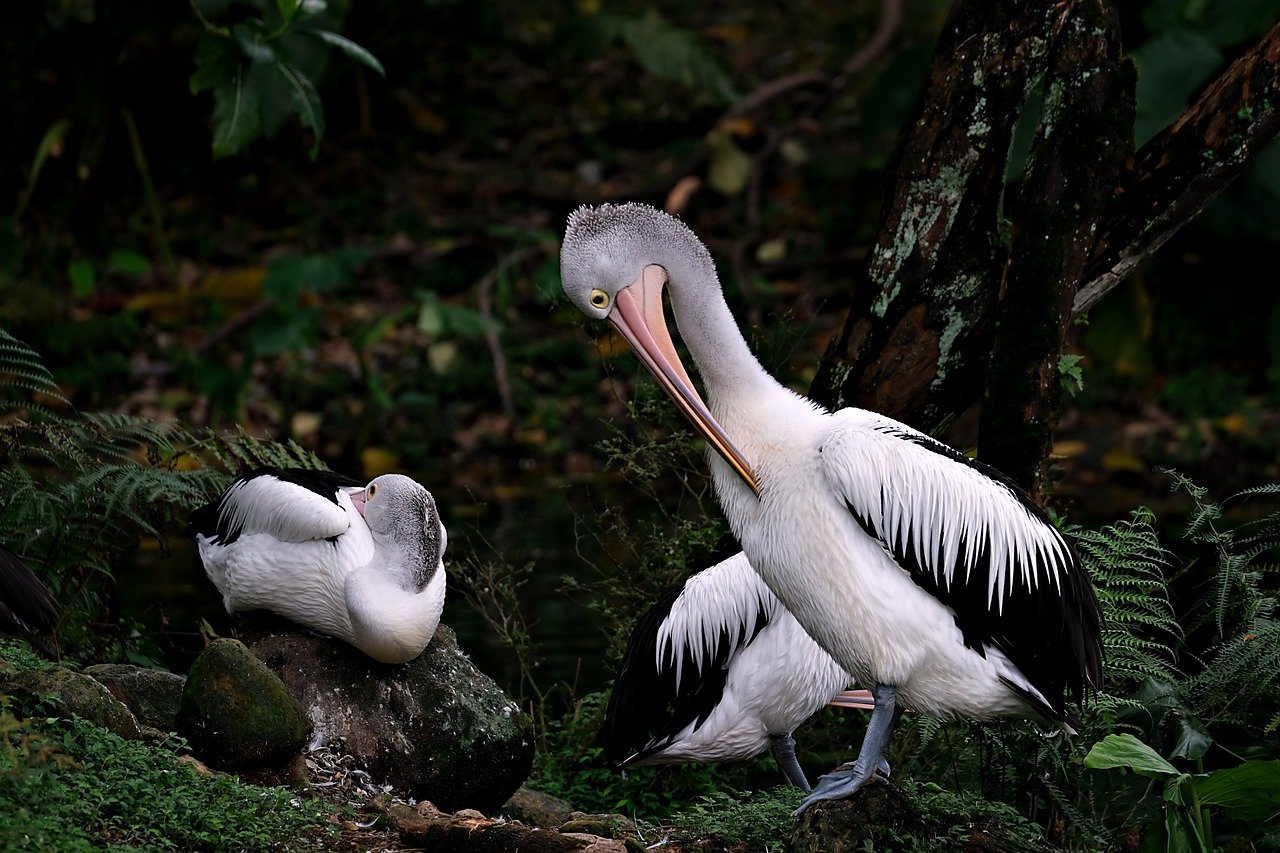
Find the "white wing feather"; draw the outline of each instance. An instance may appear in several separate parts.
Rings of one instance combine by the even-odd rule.
[[[860,519],[897,553],[908,553],[945,588],[986,581],[988,609],[998,613],[1016,584],[1031,590],[1043,584],[1061,585],[1060,575],[1071,561],[1069,548],[1058,531],[1035,515],[1007,485],[948,455],[956,451],[906,425],[864,410],[846,409],[836,414],[836,424],[821,447],[823,471],[830,485]],[[990,560],[986,579],[973,576],[984,549]],[[940,450],[935,451],[920,445],[926,442]]]
[[[779,603],[752,567],[744,554],[740,553],[690,578],[683,591],[673,603],[670,613],[658,629],[655,662],[659,673],[675,663],[677,689],[682,685],[684,660],[687,652],[700,673],[708,661],[716,657],[723,633],[729,637],[729,647],[725,652],[727,660],[749,640],[760,615],[771,618]]]
[[[287,542],[302,542],[338,536],[347,531],[351,523],[343,506],[302,486],[279,479],[273,475],[265,474],[235,482],[228,490],[219,510],[219,524],[231,530],[239,529],[241,535],[265,533]]]

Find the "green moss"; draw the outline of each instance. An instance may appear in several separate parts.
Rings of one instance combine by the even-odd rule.
[[[176,761],[175,750],[126,740],[86,721],[42,718],[18,720],[6,700],[0,702],[0,815],[0,850],[79,851],[124,844],[149,850],[214,851],[323,848],[326,819],[325,809],[317,802],[301,800],[285,789],[244,785],[231,778],[203,776]]]

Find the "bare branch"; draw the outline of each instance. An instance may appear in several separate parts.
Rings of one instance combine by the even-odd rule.
[[[1111,213],[1100,232],[1097,250],[1072,308],[1075,313],[1086,311],[1211,202],[1245,169],[1255,155],[1280,132],[1280,25],[1276,26],[1253,48],[1237,60],[1202,93],[1193,105],[1172,125],[1143,145],[1118,184]]]

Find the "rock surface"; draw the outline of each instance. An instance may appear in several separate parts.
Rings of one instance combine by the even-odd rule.
[[[427,649],[417,659],[401,665],[381,665],[347,644],[328,638],[291,632],[273,633],[251,643],[252,652],[277,673],[315,727],[316,742],[341,744],[375,778],[392,785],[400,795],[428,800],[449,811],[470,807],[489,812],[497,810],[526,779],[533,764],[533,722],[459,650],[453,632],[442,624]]]
[[[575,811],[574,807],[566,801],[547,793],[522,786],[500,809],[500,813],[505,816],[532,826],[554,829],[567,822]]]
[[[185,684],[176,721],[176,730],[188,739],[196,756],[215,767],[240,768],[267,765],[283,766],[300,757],[300,751],[307,741],[310,727],[305,714],[276,675],[237,640],[221,639],[214,641],[194,662]]]
[[[634,842],[602,838],[588,834],[574,833],[563,834],[553,830],[526,826],[521,823],[488,819],[476,812],[467,810],[454,814],[440,813],[429,803],[421,803],[416,808],[401,804],[391,805],[388,814],[399,833],[400,842],[405,846],[433,853],[453,853],[464,850],[473,853],[627,853],[636,850],[643,851],[644,847]]]
[[[789,849],[794,853],[850,853],[867,850],[892,849],[899,838],[911,835],[922,835],[923,819],[918,809],[897,785],[887,780],[867,786],[848,799],[816,803],[802,814],[795,825]]]
[[[140,724],[166,732],[175,731],[176,721],[181,702],[183,686],[186,680],[184,676],[159,670],[123,664],[101,664],[86,668],[83,672],[104,685],[114,697],[131,710]]]
[[[131,712],[100,683],[89,676],[59,666],[43,670],[8,673],[0,679],[0,692],[23,692],[36,697],[53,694],[60,698],[63,713],[77,715],[128,739],[139,739],[142,734],[138,721]]]

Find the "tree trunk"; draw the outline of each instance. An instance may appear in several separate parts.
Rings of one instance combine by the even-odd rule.
[[[998,284],[1006,256],[997,232],[1000,192],[1012,132],[1033,81],[1042,71],[1045,53],[1045,5],[1011,0],[958,0],[943,29],[926,80],[891,162],[880,231],[868,261],[867,285],[857,289],[848,322],[823,358],[810,395],[829,406],[860,405],[934,431],[944,426],[973,400],[972,390],[982,382],[981,348],[989,341]]]
[[[1044,88],[1044,107],[1028,159],[1028,166],[1015,206],[1010,259],[998,308],[981,412],[979,456],[1037,495],[1044,461],[1049,454],[1059,401],[1059,364],[1074,297],[1093,250],[1097,223],[1102,219],[1123,164],[1132,150],[1134,71],[1131,63],[1120,59],[1118,22],[1104,0],[1080,0],[1062,5],[1053,18]]]
[[[842,332],[825,353],[810,394],[825,405],[867,407],[935,434],[981,399],[1002,409],[982,415],[982,454],[1033,486],[1049,447],[1054,415],[1058,362],[1068,317],[1090,307],[1222,191],[1280,130],[1280,25],[1220,75],[1178,121],[1149,141],[1116,176],[1122,140],[1132,139],[1132,75],[1115,57],[1114,15],[1107,0],[1057,3],[957,0],[940,36],[930,68],[890,167],[880,231]],[[1011,134],[1029,92],[1050,65],[1044,118],[1013,225],[1012,261],[1000,237],[998,213]],[[996,311],[1002,282],[1008,302]]]

